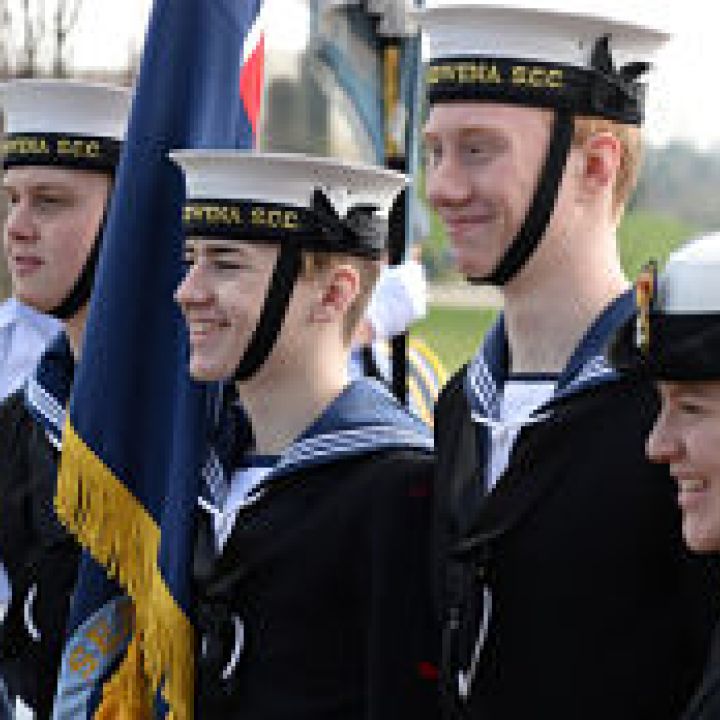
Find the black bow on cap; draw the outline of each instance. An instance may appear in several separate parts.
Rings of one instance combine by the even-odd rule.
[[[387,222],[378,216],[378,207],[367,204],[358,204],[349,208],[344,218],[340,216],[333,205],[321,189],[316,188],[313,193],[311,208],[318,224],[318,228],[325,242],[322,249],[337,252],[373,258],[378,258],[384,249],[387,232]]]
[[[596,110],[616,109],[620,110],[624,109],[628,102],[638,104],[640,111],[644,97],[644,87],[636,81],[651,69],[651,64],[646,62],[635,62],[626,64],[618,70],[615,66],[610,48],[611,35],[607,34],[597,39],[591,57],[590,66],[599,76],[599,82],[595,82],[592,87],[592,104]]]

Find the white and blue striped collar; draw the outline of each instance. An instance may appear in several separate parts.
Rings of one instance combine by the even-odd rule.
[[[626,292],[611,303],[593,323],[578,346],[558,379],[553,398],[535,412],[545,414],[548,406],[560,399],[597,385],[617,380],[618,376],[605,360],[605,348],[613,332],[632,315],[636,306],[631,292]],[[488,334],[481,350],[468,365],[465,380],[465,390],[473,416],[499,420],[502,391],[509,365],[509,354],[503,316],[501,316]]]
[[[414,428],[405,428],[387,424],[379,424],[354,428],[338,429],[332,432],[317,435],[295,442],[281,457],[272,474],[277,475],[284,474],[303,468],[319,465],[349,457],[387,449],[410,448],[432,452],[433,442],[429,435]]]
[[[69,342],[65,333],[60,333],[50,344],[44,352],[34,373],[26,382],[24,388],[25,405],[35,421],[43,427],[50,442],[57,450],[61,450],[63,429],[65,422],[66,407],[70,399],[75,365]]]
[[[433,448],[432,435],[427,426],[408,412],[381,383],[369,378],[360,378],[350,383],[326,409],[323,414],[281,455],[275,473],[285,472],[292,468],[320,464],[344,457],[390,448],[412,448],[431,452]]]
[[[408,448],[433,453],[433,437],[426,425],[408,413],[380,382],[367,378],[361,378],[350,383],[309,428],[281,454],[274,468],[265,481],[300,470],[384,450]],[[205,492],[199,503],[207,509],[223,507],[228,492],[230,473],[224,468],[216,452],[211,451],[203,469]]]

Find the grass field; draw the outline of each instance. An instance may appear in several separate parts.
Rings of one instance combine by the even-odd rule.
[[[651,259],[657,260],[662,268],[671,251],[690,238],[696,233],[696,229],[684,222],[673,218],[644,211],[633,211],[626,216],[619,229],[618,240],[621,260],[628,278],[634,279],[643,265]]]
[[[421,338],[436,352],[449,374],[453,372],[474,355],[486,331],[496,315],[496,310],[490,310],[465,307],[431,306],[427,316],[413,327],[412,334]]]

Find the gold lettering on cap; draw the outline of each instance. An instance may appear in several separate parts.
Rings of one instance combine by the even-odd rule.
[[[498,84],[502,83],[503,79],[497,66],[494,65],[487,66],[486,78],[485,82],[489,83]]]
[[[47,139],[35,137],[19,137],[6,138],[2,143],[2,154],[37,155],[49,155],[50,151]]]
[[[231,206],[211,205],[200,205],[193,204],[184,206],[183,213],[183,220],[186,224],[195,223],[205,223],[215,225],[224,225],[228,226],[239,225],[244,225],[244,220],[240,208]]]
[[[299,228],[299,215],[297,211],[287,209],[269,208],[258,206],[254,206],[251,212],[251,222],[254,227],[259,227],[284,230],[294,230]]]
[[[536,66],[514,65],[511,71],[511,84],[518,86],[525,86],[534,88],[553,89],[563,88],[564,84],[563,71],[561,68],[549,68],[542,66]]]
[[[505,81],[497,65],[493,63],[477,62],[460,62],[458,63],[447,63],[434,65],[428,68],[426,76],[427,84],[432,85],[445,82],[461,84],[499,84]]]
[[[86,140],[74,138],[60,138],[57,142],[57,153],[61,156],[68,156],[81,159],[94,159],[101,157],[101,145],[99,141],[95,140]]]

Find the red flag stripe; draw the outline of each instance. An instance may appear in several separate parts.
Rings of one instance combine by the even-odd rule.
[[[264,75],[264,58],[265,36],[262,32],[255,46],[245,60],[240,76],[240,95],[253,130],[254,135],[257,131],[259,120],[263,93]]]

